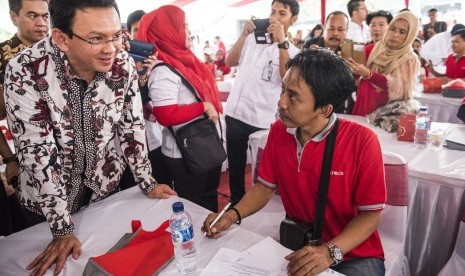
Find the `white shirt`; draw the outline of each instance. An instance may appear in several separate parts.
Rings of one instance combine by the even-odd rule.
[[[181,82],[181,78],[170,70],[167,66],[160,66],[154,68],[150,74],[148,82],[149,88],[149,95],[152,100],[150,104],[154,107],[172,105],[188,105],[197,102],[196,98],[190,90]],[[164,155],[171,158],[182,158],[181,154],[177,146],[173,136],[167,127],[164,127],[162,133],[162,148],[161,150]],[[175,131],[193,120],[204,117],[202,115],[188,122],[173,126],[173,130]]]
[[[447,58],[451,54],[453,53],[451,46],[451,40],[452,36],[450,32],[446,31],[446,32],[439,33],[430,38],[422,47],[420,54],[422,58],[423,58],[427,61],[431,60],[434,66],[444,66],[443,58]]]
[[[158,147],[162,146],[162,134],[163,126],[156,122],[148,121],[150,120],[146,120],[145,119],[147,144],[149,151],[152,151],[158,148]]]
[[[253,33],[246,38],[237,67],[237,77],[231,90],[224,113],[229,116],[248,124],[260,128],[269,128],[276,118],[277,106],[281,91],[282,81],[279,70],[279,50],[276,43],[272,44],[256,44]],[[293,58],[299,51],[295,46],[290,43],[289,54]],[[271,73],[269,80],[264,80],[262,77],[268,78],[270,69]]]
[[[351,40],[355,42],[363,43],[367,43],[371,41],[371,36],[369,30],[369,28],[365,22],[364,23],[363,21],[361,26],[353,21],[349,21],[348,30],[346,36],[346,38]]]

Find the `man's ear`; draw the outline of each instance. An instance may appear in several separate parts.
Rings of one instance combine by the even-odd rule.
[[[293,25],[298,19],[298,15],[295,15],[291,17],[291,25]]]
[[[67,35],[60,30],[56,28],[55,27],[52,31],[52,38],[55,43],[63,52],[67,52],[69,50],[69,46],[68,43],[69,39],[68,35]]]
[[[18,27],[17,19],[18,15],[13,11],[10,10],[9,12],[10,18],[12,22],[14,25],[14,26]]]
[[[329,118],[332,113],[334,108],[332,108],[334,107],[330,104],[323,106],[319,108],[318,107],[319,112],[319,116],[321,116],[323,118]]]

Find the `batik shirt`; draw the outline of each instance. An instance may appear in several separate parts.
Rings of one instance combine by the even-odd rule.
[[[12,59],[15,55],[27,47],[20,41],[16,33],[12,38],[1,43],[0,44],[0,91],[3,91],[3,86],[5,69],[10,59]]]
[[[149,193],[157,184],[151,175],[151,168],[147,154],[142,106],[134,63],[125,51],[119,52],[110,71],[106,73],[97,73],[93,80],[89,83],[74,74],[65,54],[59,50],[50,37],[45,39],[27,48],[10,61],[7,67],[4,88],[8,121],[13,137],[20,164],[19,185],[18,189],[21,202],[27,209],[44,215],[48,221],[54,238],[71,233],[74,228],[70,214],[78,210],[82,204],[87,186],[92,190],[91,202],[97,201],[105,197],[118,186],[121,175],[125,168],[125,159],[144,193]]]

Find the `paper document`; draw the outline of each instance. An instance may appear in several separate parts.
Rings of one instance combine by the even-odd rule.
[[[242,252],[227,248],[221,248],[200,275],[203,276],[214,276],[218,275],[233,276],[287,276],[287,266],[288,262],[283,258],[292,252],[292,251],[284,247],[270,237],[268,237],[246,250]],[[335,276],[344,275],[329,269],[319,274],[322,276]]]

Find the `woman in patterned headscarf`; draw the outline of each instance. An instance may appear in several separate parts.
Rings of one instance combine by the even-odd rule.
[[[400,13],[393,19],[389,25],[387,33],[382,40],[377,43],[368,58],[366,66],[358,63],[350,59],[349,63],[355,73],[361,76],[359,87],[357,93],[357,99],[352,114],[365,116],[373,112],[377,109],[391,102],[398,101],[406,101],[412,99],[412,92],[414,88],[416,78],[419,73],[420,68],[420,64],[417,57],[412,48],[412,44],[417,35],[419,24],[418,18],[409,11],[405,11]]]
[[[192,121],[203,117],[204,113],[214,122],[218,122],[218,113],[223,111],[214,77],[202,61],[197,58],[191,50],[192,45],[184,11],[175,6],[166,5],[143,16],[139,24],[138,39],[154,44],[158,53],[157,58],[163,62],[168,64],[184,77],[193,88],[202,101],[198,103],[194,95],[182,81],[180,77],[166,66],[155,66],[148,79],[149,94],[153,108],[153,112],[158,122],[165,127],[163,131],[162,150],[165,162],[169,169],[170,176],[173,181],[175,189],[179,196],[192,201],[214,212],[218,211],[217,193],[220,177],[221,166],[199,175],[195,175],[190,172],[182,156],[173,136],[167,126],[173,127],[174,131]]]

